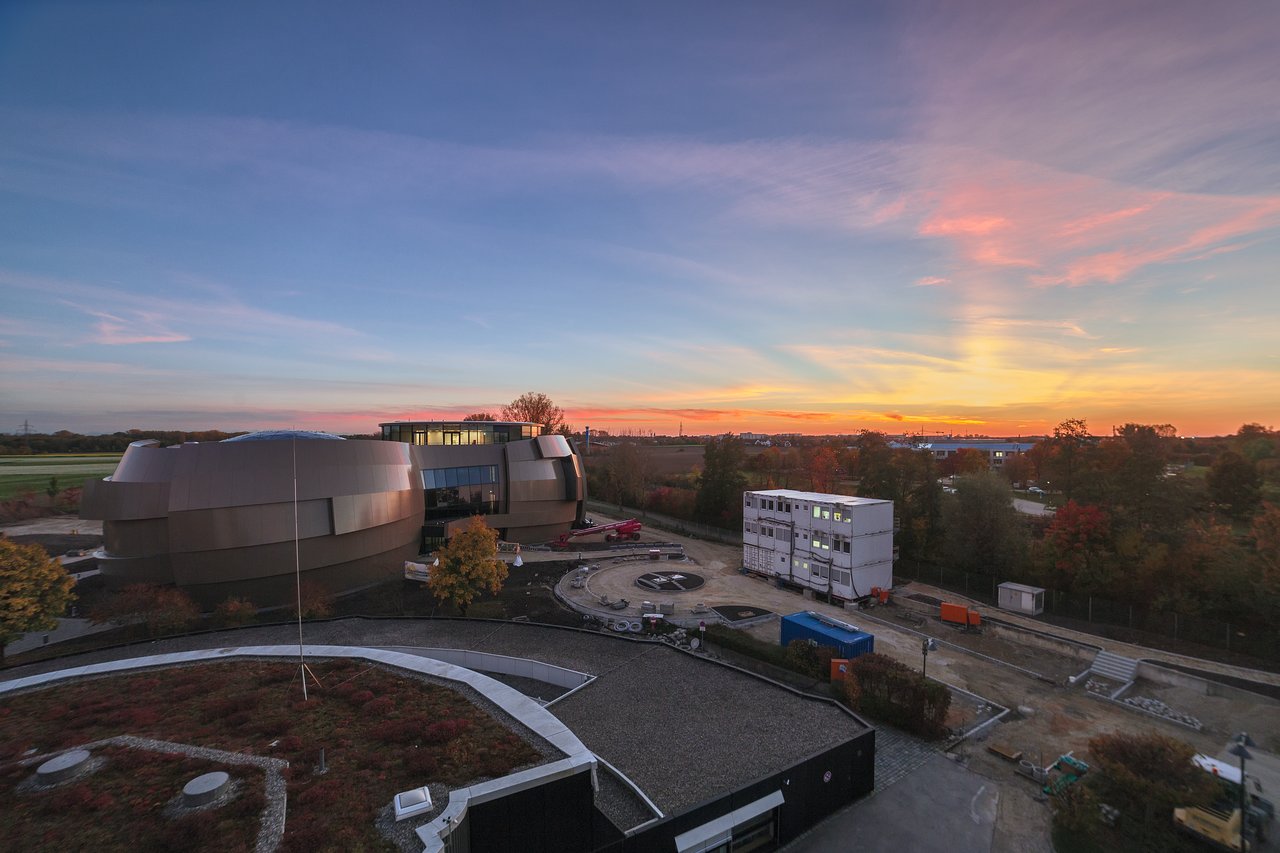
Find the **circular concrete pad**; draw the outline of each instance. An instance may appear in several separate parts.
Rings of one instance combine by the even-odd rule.
[[[185,785],[182,792],[184,805],[188,807],[196,807],[205,805],[213,801],[226,787],[230,779],[226,772],[216,771],[201,775],[192,780]]]
[[[38,782],[43,785],[53,785],[66,780],[76,773],[89,760],[91,753],[87,750],[80,749],[64,753],[41,764],[36,771]]]

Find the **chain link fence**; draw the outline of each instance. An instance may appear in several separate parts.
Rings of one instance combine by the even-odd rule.
[[[1049,623],[1118,640],[1191,655],[1238,661],[1245,665],[1270,664],[1269,670],[1280,666],[1280,628],[1252,626],[1131,605],[1095,596],[1079,595],[1046,588],[1044,599],[1044,613],[1037,617]],[[939,566],[898,563],[893,570],[898,578],[916,580],[958,593],[992,606],[996,605],[1000,578]],[[1216,654],[1205,654],[1208,649],[1217,650]]]
[[[588,499],[586,503],[587,510],[625,518],[635,518],[649,526],[670,531],[676,534],[741,546],[742,542],[741,530],[737,532],[689,521],[651,511]]]

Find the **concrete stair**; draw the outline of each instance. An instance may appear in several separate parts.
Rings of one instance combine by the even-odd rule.
[[[1136,671],[1139,661],[1101,650],[1097,655],[1091,667],[1092,672],[1104,677],[1123,683],[1132,682],[1136,676]]]

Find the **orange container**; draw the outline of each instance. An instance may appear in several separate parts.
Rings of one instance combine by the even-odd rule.
[[[849,666],[849,659],[832,659],[830,662],[830,676],[829,680],[832,682],[843,681],[847,677]]]
[[[974,610],[968,610],[968,620],[967,624],[971,626],[981,626],[981,617],[978,611]]]
[[[967,624],[969,610],[966,606],[957,604],[942,603],[940,606],[941,621],[963,625]]]

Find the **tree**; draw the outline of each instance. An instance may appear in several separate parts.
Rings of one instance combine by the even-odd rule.
[[[541,424],[543,428],[543,434],[554,434],[564,421],[564,412],[545,394],[531,391],[523,394],[502,409],[503,420]]]
[[[1233,518],[1244,518],[1257,503],[1260,495],[1260,483],[1255,463],[1233,451],[1226,451],[1217,457],[1210,470],[1207,479],[1211,500]]]
[[[699,480],[694,509],[695,520],[731,529],[741,527],[743,493],[747,482],[741,471],[745,454],[740,440],[730,435],[709,441],[704,450],[704,467]]]
[[[1056,426],[1051,437],[1040,443],[1046,446],[1039,465],[1041,476],[1047,478],[1055,489],[1062,491],[1067,499],[1073,497],[1077,479],[1085,455],[1092,442],[1086,423],[1083,419],[1074,418],[1065,420]]]
[[[1078,504],[1072,499],[1057,511],[1052,522],[1046,531],[1043,546],[1047,568],[1045,585],[1084,594],[1099,594],[1111,586],[1104,567],[1110,544],[1110,521],[1106,513],[1096,506]]]
[[[4,657],[4,648],[27,632],[51,630],[57,627],[57,619],[75,598],[73,591],[74,579],[37,544],[22,545],[0,535],[0,662]]]
[[[1023,522],[1012,505],[1012,492],[1007,482],[997,475],[990,473],[959,478],[956,487],[956,500],[949,502],[944,515],[946,536],[945,553],[951,565],[962,570],[998,576],[1011,574],[1022,565],[1028,538]]]
[[[1015,453],[1007,456],[999,471],[1011,484],[1020,486],[1033,479],[1035,475],[1035,468],[1032,460],[1026,453]]]
[[[947,456],[939,465],[939,471],[945,476],[960,476],[972,474],[980,474],[989,470],[989,464],[987,456],[984,452],[974,448],[962,448]]]
[[[603,496],[606,500],[619,506],[625,505],[638,506],[643,500],[648,478],[647,459],[636,445],[630,442],[622,442],[611,449],[603,465]]]
[[[96,623],[110,622],[120,625],[141,622],[145,624],[150,635],[154,636],[179,632],[199,616],[199,608],[187,593],[174,587],[148,584],[133,584],[124,587],[116,594],[98,606],[90,616],[91,620]]]
[[[822,446],[815,449],[808,455],[807,466],[811,487],[814,492],[829,493],[834,489],[839,469],[839,463],[835,453],[830,447]]]
[[[1190,744],[1157,734],[1136,735],[1117,733],[1096,736],[1089,740],[1089,752],[1099,772],[1088,775],[1086,785],[1099,801],[1118,809],[1123,817],[1116,825],[1115,834],[1121,836],[1099,846],[1103,849],[1154,850],[1181,849],[1176,830],[1170,818],[1174,807],[1209,805],[1222,792],[1215,780],[1191,761],[1196,751]],[[1092,822],[1101,834],[1108,834],[1093,811]]]
[[[453,603],[464,617],[469,606],[480,593],[486,590],[495,595],[500,591],[508,575],[507,564],[496,557],[498,535],[480,515],[472,516],[466,529],[454,535],[436,554],[436,562],[431,567],[427,584],[433,596],[440,600]]]
[[[463,418],[463,421],[469,421],[492,422],[497,420],[496,417],[489,413],[485,412],[480,412],[469,414]]]

